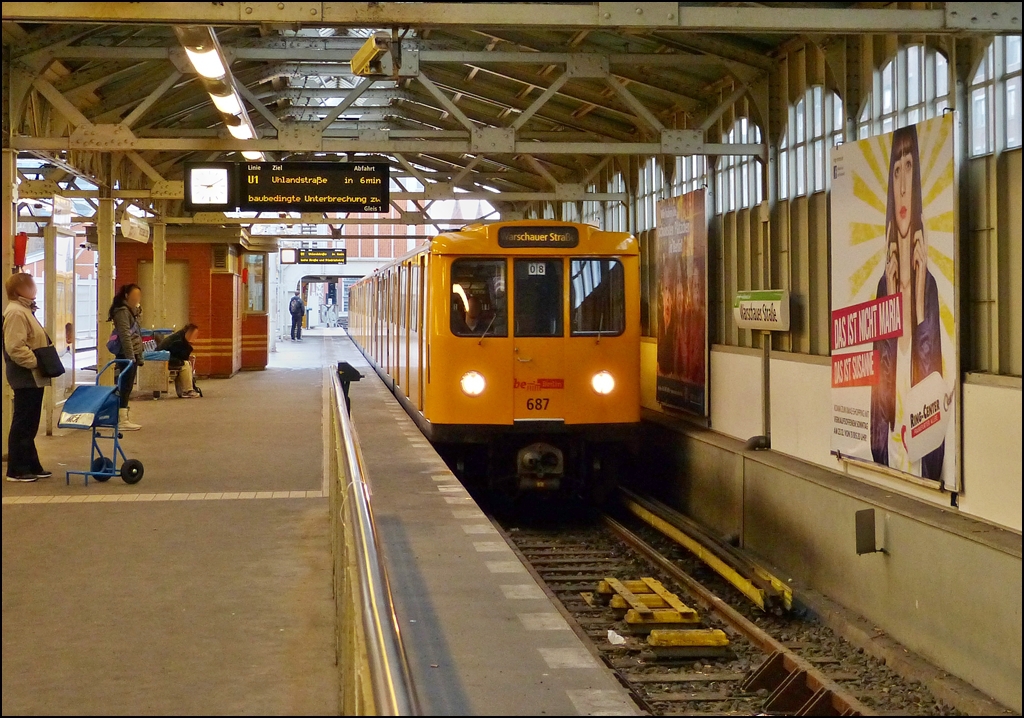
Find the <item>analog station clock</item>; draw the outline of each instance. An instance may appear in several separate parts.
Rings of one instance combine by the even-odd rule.
[[[230,163],[205,163],[203,164],[186,164],[185,171],[186,208],[195,211],[226,211],[235,209],[234,165]]]

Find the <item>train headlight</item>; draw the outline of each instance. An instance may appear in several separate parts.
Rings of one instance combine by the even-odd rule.
[[[486,383],[484,378],[479,372],[473,371],[469,371],[463,375],[460,381],[461,387],[465,394],[472,397],[478,396],[484,391]]]
[[[615,381],[612,375],[607,371],[601,371],[593,376],[591,382],[592,387],[597,394],[605,395],[610,394],[613,390],[615,385]]]

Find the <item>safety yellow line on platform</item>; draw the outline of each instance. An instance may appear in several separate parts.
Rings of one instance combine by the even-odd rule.
[[[221,492],[116,494],[111,493],[82,495],[53,495],[7,496],[2,497],[2,505],[85,503],[139,502],[240,500],[251,499],[289,499],[322,498],[326,495],[322,490],[302,491]]]

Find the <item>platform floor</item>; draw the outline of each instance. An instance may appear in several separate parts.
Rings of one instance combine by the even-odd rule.
[[[65,431],[37,440],[43,462],[56,476],[33,484],[3,484],[3,626],[2,709],[4,714],[114,713],[119,714],[336,714],[338,693],[328,516],[323,456],[327,368],[340,358],[362,367],[367,379],[352,386],[353,414],[370,472],[374,507],[411,665],[423,707],[427,714],[613,715],[638,713],[612,674],[592,656],[341,331],[309,332],[302,343],[280,342],[267,371],[201,382],[205,399],[135,400],[132,414],[145,428],[124,438],[127,454],[146,463],[146,474],[140,484],[64,482],[63,470],[85,468],[89,447],[88,431]]]
[[[124,437],[127,454],[142,460],[147,468],[142,482],[130,487],[118,479],[86,486],[79,475],[66,487],[62,471],[86,467],[90,432],[67,431],[37,440],[43,462],[56,476],[31,484],[3,483],[2,534],[2,714],[336,714],[338,685],[335,651],[328,503],[322,491],[322,347],[309,346],[291,364],[309,367],[240,374],[229,380],[203,380],[205,399],[134,401],[132,414],[145,428]]]
[[[352,414],[368,471],[375,516],[414,679],[424,711],[429,714],[470,715],[636,715],[640,712],[610,671],[591,654],[474,501],[434,451],[393,396],[347,338],[334,339],[337,356],[360,368],[365,378],[351,387]]]

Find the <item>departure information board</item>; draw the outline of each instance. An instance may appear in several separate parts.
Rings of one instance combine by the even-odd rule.
[[[247,162],[238,165],[238,204],[241,211],[280,211],[386,212],[389,204],[389,165],[381,163],[285,162]]]
[[[280,260],[282,264],[345,264],[347,260],[347,250],[343,248],[313,249],[307,248],[285,248],[280,250]]]

